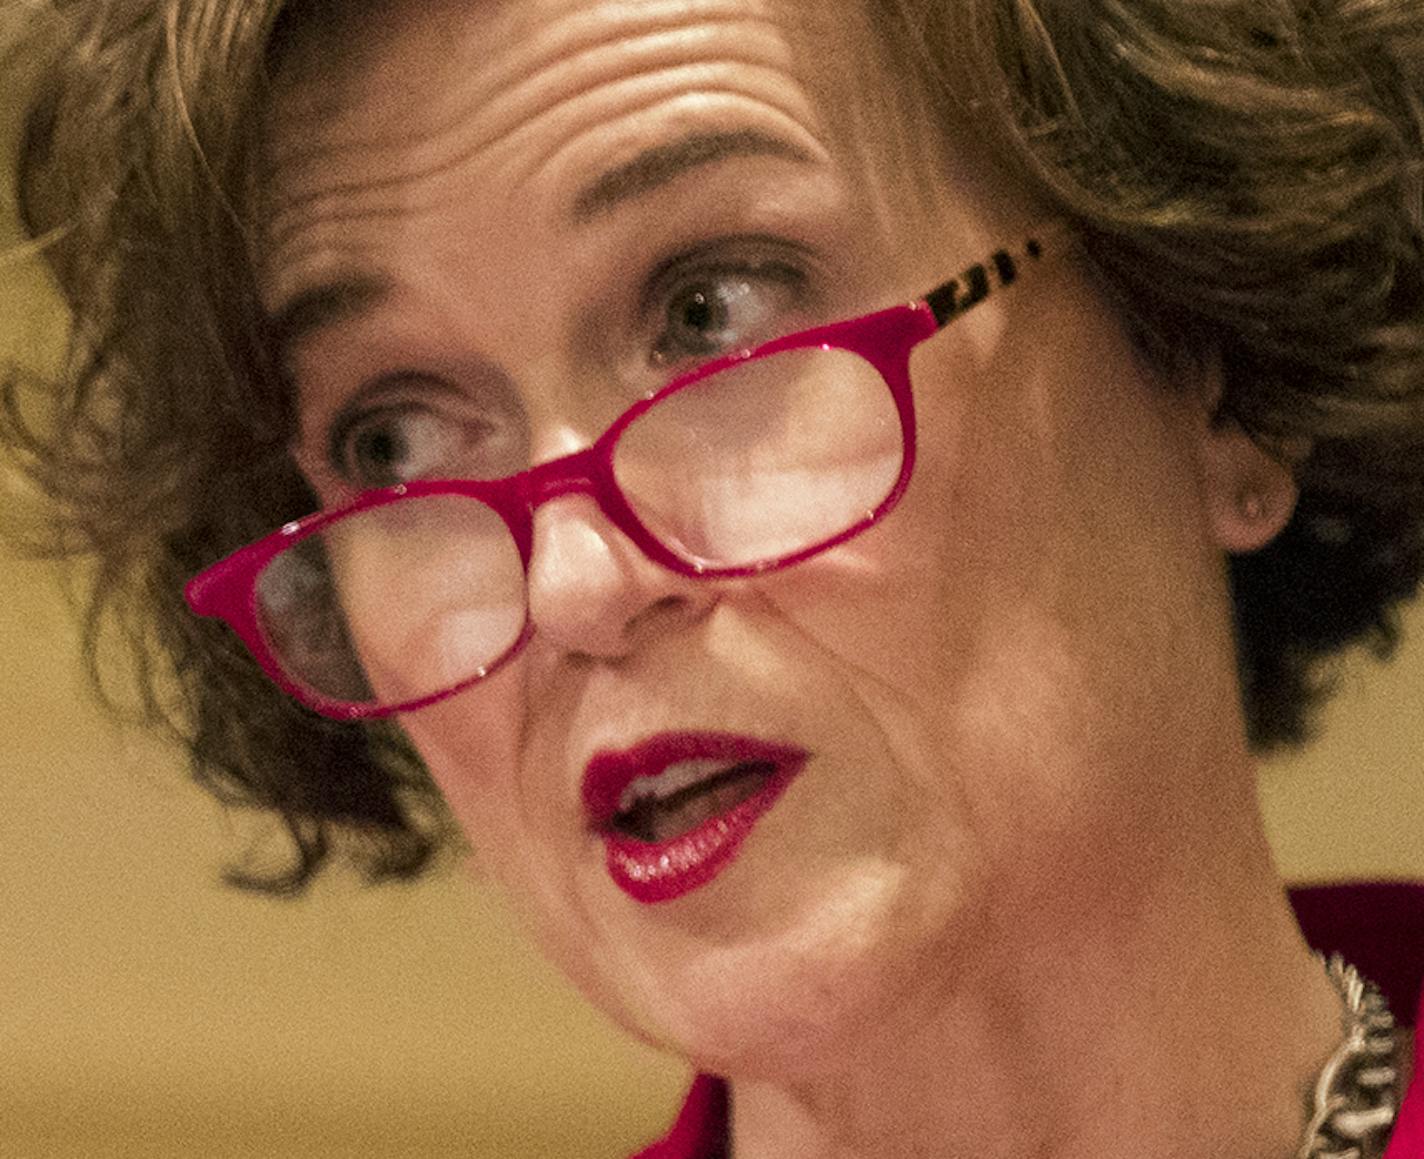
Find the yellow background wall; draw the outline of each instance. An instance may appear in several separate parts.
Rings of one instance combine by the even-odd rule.
[[[0,559],[0,702],[5,722],[0,757],[0,1156],[474,1156],[619,1156],[663,1126],[686,1078],[677,1065],[620,1040],[525,948],[496,899],[457,868],[414,886],[368,891],[343,878],[326,883],[306,900],[283,903],[242,896],[216,884],[220,865],[247,848],[254,830],[187,787],[177,756],[100,718],[79,678],[73,628],[47,567]],[[1424,875],[1424,643],[1415,643],[1388,669],[1346,664],[1326,737],[1302,759],[1266,771],[1261,789],[1280,863],[1293,879]],[[0,263],[0,350],[35,356],[53,341],[57,319],[38,271],[16,260]],[[1424,641],[1424,618],[1416,614],[1414,635]]]

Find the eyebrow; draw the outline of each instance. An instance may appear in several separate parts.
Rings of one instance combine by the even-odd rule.
[[[777,136],[745,127],[737,130],[694,132],[677,141],[647,148],[629,161],[600,175],[578,194],[573,203],[569,218],[577,224],[583,224],[627,201],[644,195],[695,169],[717,163],[733,157],[771,156],[809,164],[814,159],[809,152]]]
[[[369,309],[392,292],[392,282],[387,278],[376,275],[357,275],[319,284],[301,292],[280,308],[269,321],[269,337],[279,366],[287,366],[296,349],[316,332],[350,320]]]

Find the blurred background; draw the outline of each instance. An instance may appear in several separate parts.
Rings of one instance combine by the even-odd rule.
[[[225,814],[187,783],[179,755],[102,717],[83,682],[72,616],[52,568],[0,554],[0,701],[5,719],[0,750],[0,1156],[303,1156],[621,1157],[666,1126],[688,1078],[678,1065],[621,1039],[534,956],[491,891],[456,864],[417,884],[371,890],[338,875],[301,900],[275,902],[222,887],[220,870],[247,852],[261,828]],[[1414,641],[1387,668],[1348,659],[1321,739],[1306,755],[1265,768],[1260,789],[1280,865],[1294,881],[1424,876],[1424,614],[1411,616]],[[0,356],[43,366],[62,340],[62,320],[42,271],[17,249],[9,184],[0,189]],[[0,156],[10,156],[18,95],[0,82]]]

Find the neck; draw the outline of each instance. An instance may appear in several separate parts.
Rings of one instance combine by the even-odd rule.
[[[1205,832],[1146,885],[1132,886],[1130,897],[1097,899],[1091,911],[1063,915],[1062,905],[997,906],[966,965],[927,964],[922,984],[889,1020],[860,1034],[837,1063],[793,1083],[732,1081],[734,1155],[739,1159],[868,1159],[872,1156],[1070,1159],[1197,1159],[1202,1155],[1247,1159],[1294,1155],[1304,1130],[1306,1094],[1340,1039],[1340,1002],[1299,933],[1251,807],[1234,833]]]

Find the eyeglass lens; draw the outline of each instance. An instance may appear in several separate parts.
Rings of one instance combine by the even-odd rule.
[[[873,513],[896,485],[903,464],[904,440],[895,400],[878,370],[853,353],[815,346],[743,362],[671,394],[641,415],[620,436],[611,460],[616,483],[646,531],[692,567],[737,568],[778,560],[832,540]],[[290,547],[271,561],[256,582],[257,614],[268,645],[294,683],[332,701],[393,706],[425,699],[479,677],[519,641],[527,618],[527,585],[519,549],[500,514],[477,499],[454,494],[404,499],[354,513]]]

